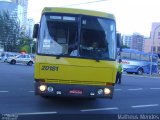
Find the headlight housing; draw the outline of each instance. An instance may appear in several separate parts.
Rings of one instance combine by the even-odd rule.
[[[47,87],[46,85],[40,85],[39,88],[40,91],[42,92],[46,91]]]

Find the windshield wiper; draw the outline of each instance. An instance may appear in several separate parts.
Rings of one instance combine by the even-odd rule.
[[[62,58],[65,54],[66,53],[62,53],[58,55],[56,55],[56,59],[60,59],[61,56]]]

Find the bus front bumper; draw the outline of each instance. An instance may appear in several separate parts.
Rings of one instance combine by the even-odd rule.
[[[114,90],[114,86],[103,86],[87,85],[79,85],[63,84],[59,84],[47,83],[43,83],[35,82],[35,94],[37,95],[46,96],[50,96],[73,97],[78,97],[95,98],[108,98],[112,99]]]

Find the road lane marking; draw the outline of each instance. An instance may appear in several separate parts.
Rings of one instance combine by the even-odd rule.
[[[120,108],[114,107],[112,108],[102,108],[92,109],[88,109],[81,110],[79,111],[83,112],[96,111],[111,110],[116,110]]]
[[[160,90],[160,88],[149,88],[152,90]]]
[[[142,105],[132,106],[130,107],[135,108],[146,107],[152,107],[159,106],[159,104],[149,104],[147,105]]]
[[[34,91],[27,91],[30,92],[36,92]]]
[[[134,91],[139,90],[143,90],[143,88],[136,88],[134,89],[129,89],[127,90]]]
[[[5,93],[10,91],[0,91],[0,93]]]
[[[51,114],[57,114],[57,112],[35,112],[31,113],[16,113],[14,114],[23,115],[38,115]]]
[[[123,89],[114,89],[117,91],[121,91]]]

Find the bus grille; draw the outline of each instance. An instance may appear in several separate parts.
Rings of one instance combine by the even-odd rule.
[[[48,83],[52,83],[65,84],[76,84],[80,85],[78,84],[83,85],[100,85],[105,86],[106,84],[106,82],[92,81],[84,81],[70,80],[58,80],[52,79],[48,79],[44,81]]]

